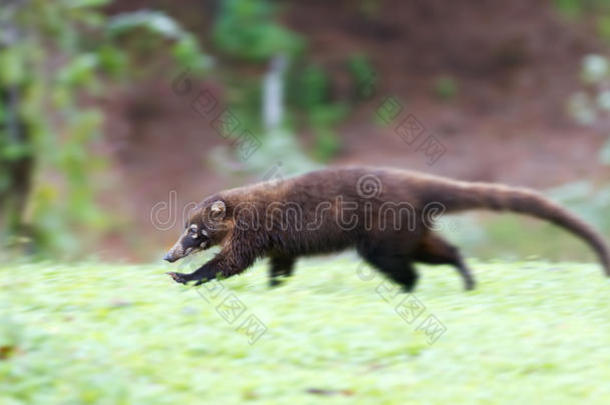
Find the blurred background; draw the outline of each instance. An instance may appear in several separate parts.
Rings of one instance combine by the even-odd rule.
[[[328,165],[353,164],[389,165],[474,181],[489,181],[536,188],[571,208],[610,237],[610,93],[610,70],[606,56],[610,43],[610,2],[605,0],[421,1],[377,0],[334,1],[208,0],[159,1],[120,0],[1,0],[0,11],[0,219],[3,258],[127,261],[156,261],[183,228],[183,217],[189,206],[215,191],[264,179],[281,178]],[[442,229],[470,254],[485,258],[538,256],[555,259],[589,259],[588,250],[578,241],[539,222],[509,215],[469,214],[443,220]]]

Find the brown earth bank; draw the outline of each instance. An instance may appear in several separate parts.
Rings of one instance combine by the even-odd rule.
[[[415,169],[468,180],[494,181],[543,189],[579,179],[608,179],[610,172],[598,163],[598,152],[608,133],[605,127],[579,127],[565,113],[566,99],[581,87],[578,74],[583,55],[607,51],[586,23],[565,20],[548,1],[517,0],[505,2],[487,0],[406,2],[394,0],[379,1],[380,7],[373,13],[360,12],[346,1],[315,1],[281,1],[284,23],[308,39],[308,56],[329,71],[339,98],[347,58],[354,53],[363,53],[369,56],[379,78],[373,98],[355,107],[338,131],[343,146],[331,164],[376,164]],[[108,114],[105,131],[110,157],[116,165],[117,193],[103,200],[111,211],[121,199],[127,227],[144,236],[136,241],[109,234],[99,253],[103,258],[152,258],[176,237],[181,226],[181,206],[220,189],[241,184],[256,178],[230,176],[211,168],[210,150],[226,143],[205,120],[190,108],[189,99],[175,95],[170,87],[176,73],[168,69],[167,73],[125,91],[116,91],[105,107]],[[213,54],[209,39],[211,8],[215,2],[123,1],[108,11],[112,13],[144,6],[164,9],[197,33]],[[410,113],[444,146],[445,153],[432,166],[423,151],[407,144],[396,132],[395,126]],[[389,126],[378,126],[373,118],[378,107],[389,95],[397,98],[404,108],[401,116]],[[151,211],[160,202],[170,203],[175,190],[177,207],[171,207],[177,225],[167,230],[156,229],[151,220]],[[435,80],[442,75],[450,75],[460,87],[456,96],[449,101],[440,100],[433,92]],[[212,90],[222,101],[224,89],[214,72],[198,86]],[[311,136],[306,127],[297,132],[303,145],[310,144]],[[234,62],[218,58],[217,71],[234,68]],[[193,13],[186,4],[199,6],[202,14]]]

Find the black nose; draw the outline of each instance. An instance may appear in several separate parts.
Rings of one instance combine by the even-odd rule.
[[[172,262],[173,262],[172,258],[169,253],[166,253],[163,258],[163,260],[165,260],[171,263]]]

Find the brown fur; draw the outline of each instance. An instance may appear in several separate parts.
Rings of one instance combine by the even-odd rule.
[[[208,235],[202,240],[184,235],[165,258],[172,262],[185,255],[175,254],[195,245],[194,251],[220,244],[222,249],[213,259],[191,274],[169,273],[177,282],[195,281],[199,284],[217,276],[228,277],[241,273],[258,258],[270,256],[272,284],[277,284],[279,276],[290,275],[295,261],[300,256],[341,251],[353,247],[369,263],[411,291],[418,278],[412,262],[454,265],[462,276],[467,289],[474,288],[474,281],[458,250],[433,231],[434,215],[427,219],[428,209],[434,213],[434,206],[441,207],[447,212],[480,209],[504,210],[527,214],[553,222],[585,240],[597,253],[606,273],[610,277],[610,255],[602,237],[586,224],[561,207],[534,191],[494,184],[462,182],[403,170],[366,167],[345,167],[318,171],[281,181],[259,183],[250,186],[223,191],[204,200],[190,218],[189,225],[195,224]],[[405,218],[399,215],[401,207],[411,214]],[[249,212],[256,212],[259,218],[255,221]],[[366,180],[374,185],[366,189]],[[216,203],[215,212],[210,208]]]

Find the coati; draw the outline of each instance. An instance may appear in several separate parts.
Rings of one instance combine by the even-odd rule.
[[[193,212],[182,235],[163,259],[170,262],[215,245],[221,245],[221,252],[191,274],[167,273],[178,283],[194,281],[198,285],[219,276],[225,278],[241,273],[254,263],[257,258],[270,257],[270,285],[278,285],[280,276],[290,276],[297,257],[353,248],[370,264],[411,292],[419,278],[413,263],[452,264],[462,277],[466,289],[474,289],[475,282],[458,249],[435,232],[434,220],[441,214],[478,208],[521,213],[547,220],[564,228],[586,241],[598,255],[606,275],[610,277],[610,254],[602,236],[574,215],[535,191],[495,184],[458,181],[415,172],[388,168],[360,167],[345,167],[320,170],[285,180],[264,182],[220,192],[205,199]]]

